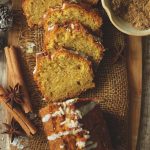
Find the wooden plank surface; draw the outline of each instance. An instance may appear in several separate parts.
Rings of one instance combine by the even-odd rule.
[[[143,86],[142,95],[142,102],[141,117],[141,121],[139,133],[139,136],[137,150],[150,150],[150,36],[146,37],[144,37],[143,42],[144,40],[143,47],[144,48],[143,55],[143,81],[142,88]]]
[[[128,70],[129,88],[129,96],[130,102],[129,121],[129,129],[130,141],[129,139],[130,145],[130,149],[132,150],[136,150],[138,135],[140,121],[141,105],[142,86],[142,38],[140,37],[129,36],[128,41],[129,42],[128,55],[127,60],[128,58]]]

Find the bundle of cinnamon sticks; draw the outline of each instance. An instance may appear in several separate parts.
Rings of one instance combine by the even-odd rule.
[[[23,97],[24,102],[22,106],[26,114],[27,113],[32,112],[32,109],[29,96],[26,85],[25,84],[22,74],[19,61],[18,60],[17,53],[17,49],[15,49],[15,48],[11,46],[10,48],[8,47],[5,48],[5,52],[7,63],[9,74],[11,75],[11,79],[12,85],[10,86],[16,86],[14,85],[19,84],[22,88],[24,96]]]
[[[21,70],[19,61],[17,55],[17,49],[11,46],[12,47],[7,47],[5,48],[5,52],[7,63],[8,71],[11,76],[11,86],[13,86],[13,87],[17,84],[19,84],[21,86],[23,93],[23,103],[21,104],[21,108],[19,107],[15,107],[13,108],[10,103],[7,102],[6,99],[7,92],[4,90],[2,86],[0,86],[0,102],[7,110],[16,121],[17,121],[28,136],[31,136],[37,132],[37,131],[36,127],[32,124],[26,116],[25,113],[33,112],[32,111],[32,109],[29,96],[25,82],[23,78]]]

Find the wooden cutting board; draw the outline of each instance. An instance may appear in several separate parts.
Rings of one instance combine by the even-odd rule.
[[[129,137],[130,145],[130,149],[132,150],[136,150],[138,137],[139,132],[140,120],[141,108],[141,104],[142,96],[141,98],[142,92],[142,37],[138,37],[130,36],[128,37],[129,45],[127,59],[128,67],[128,71],[129,89],[129,93],[130,103],[129,108],[130,106],[129,117],[129,131],[130,139]]]
[[[128,76],[129,82],[130,96],[130,113],[129,111],[130,119],[130,132],[129,130],[131,140],[130,147],[131,150],[135,150],[136,148],[138,134],[140,117],[141,101],[141,97],[142,79],[142,42],[141,37],[135,37],[129,36],[129,47],[127,52]],[[21,3],[21,1],[19,0],[13,0],[14,8],[15,9],[20,9]],[[14,32],[13,36],[8,38],[11,39],[12,44],[15,45],[15,39],[17,39],[16,35]],[[12,82],[10,81],[11,77],[8,72],[8,83]]]

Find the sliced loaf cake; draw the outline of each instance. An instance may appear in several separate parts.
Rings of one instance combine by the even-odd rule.
[[[41,92],[45,98],[45,99],[49,101],[49,102],[62,100],[66,98],[70,98],[74,97],[87,90],[88,89],[95,87],[95,85],[93,81],[93,73],[92,69],[91,64],[89,61],[78,55],[63,49],[64,50],[59,50],[55,52],[51,56],[44,53],[37,55],[36,66],[34,73],[34,77]]]
[[[59,8],[51,9],[44,15],[44,19],[43,23],[45,31],[47,31],[49,28],[50,27],[55,24],[64,24],[64,22],[70,22],[77,21],[81,23],[86,27],[92,30],[93,31],[99,31],[100,28],[102,24],[102,19],[97,11],[91,10],[87,10],[81,6],[77,4],[74,4],[66,3],[64,4],[63,4],[62,8]]]
[[[50,28],[49,27],[49,31],[45,32],[44,37],[44,49],[49,52],[52,53],[59,47],[63,47],[69,49],[70,49],[83,54],[87,56],[96,64],[98,64],[102,58],[104,50],[104,49],[101,43],[80,24],[78,23],[68,23],[70,24],[60,25],[56,25]]]

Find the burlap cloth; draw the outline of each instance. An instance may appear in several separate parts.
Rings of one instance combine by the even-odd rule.
[[[118,31],[114,28],[112,26],[106,18],[103,27],[103,39],[106,50],[104,57],[98,69],[95,80],[96,82],[96,88],[87,92],[80,96],[83,97],[96,97],[99,104],[104,113],[108,126],[114,148],[114,150],[128,150],[128,91],[127,68],[126,63],[125,56],[120,56],[120,55],[125,47],[125,36]],[[35,66],[35,53],[41,51],[42,47],[43,32],[42,29],[35,28],[33,29],[28,28],[24,17],[21,14],[23,13],[20,11],[14,13],[14,26],[11,32],[17,34],[17,39],[10,39],[10,43],[20,47],[22,52],[19,55],[20,60],[22,69],[25,79],[26,83],[28,87],[34,111],[38,114],[39,109],[44,106],[44,102],[42,101],[42,97],[35,84],[33,78],[33,70]],[[41,123],[39,118],[37,117],[34,121],[39,130],[37,134],[32,138],[29,141],[28,145],[26,149],[35,150],[47,150],[48,146],[46,138],[43,133]],[[33,47],[33,53],[30,49],[31,44]]]

